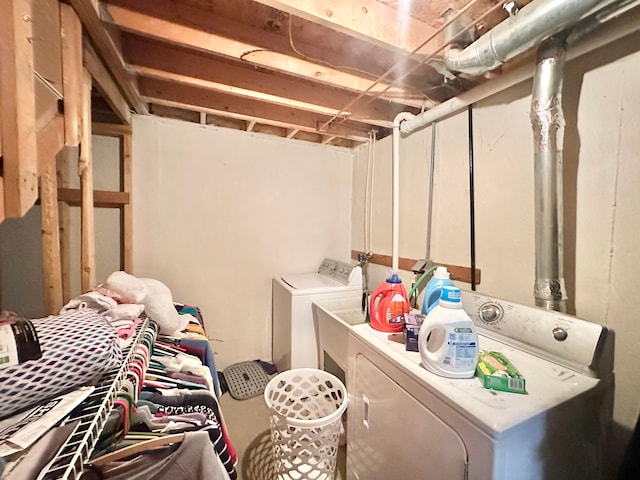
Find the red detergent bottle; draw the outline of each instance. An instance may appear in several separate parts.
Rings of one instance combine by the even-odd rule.
[[[371,321],[371,326],[378,331],[394,333],[395,332],[402,332],[405,315],[410,312],[410,305],[406,290],[397,271],[392,270],[388,274],[386,281],[378,286],[371,295],[369,302],[369,309]]]

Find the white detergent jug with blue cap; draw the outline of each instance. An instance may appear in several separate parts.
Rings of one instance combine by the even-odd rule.
[[[460,288],[444,285],[439,302],[429,313],[425,319],[419,331],[418,346],[423,366],[431,372],[444,377],[453,378],[470,378],[474,376],[478,359],[478,336],[472,320],[462,308]]]
[[[432,277],[427,284],[424,295],[421,313],[426,315],[438,304],[441,294],[443,286],[455,286],[453,282],[450,278],[450,274],[445,266],[438,266],[433,273]]]

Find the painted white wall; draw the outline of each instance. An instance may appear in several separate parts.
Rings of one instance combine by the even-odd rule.
[[[616,391],[614,412],[613,469],[635,424],[640,408],[640,384],[638,377],[640,324],[636,319],[640,306],[640,280],[637,274],[640,263],[637,242],[639,232],[640,198],[637,187],[640,182],[640,96],[636,93],[640,79],[640,36],[636,35],[568,64],[566,70],[563,105],[567,122],[564,145],[565,273],[572,307],[579,318],[605,324],[616,330]],[[531,80],[476,104],[473,109],[475,158],[476,263],[482,274],[479,292],[530,305],[534,305],[535,245],[533,170],[533,138],[529,119]],[[431,253],[431,258],[437,262],[469,266],[469,203],[467,115],[465,111],[439,122],[436,127],[436,155]],[[432,130],[430,126],[405,138],[401,141],[401,209],[399,253],[400,257],[425,258],[429,152]],[[376,145],[376,167],[373,251],[384,254],[391,254],[390,176],[391,136]],[[353,249],[363,249],[364,190],[368,149],[364,147],[357,151],[354,167]],[[385,269],[372,265],[370,288],[375,288],[384,278]],[[410,281],[410,274],[404,274],[405,283]]]
[[[240,361],[259,359],[271,361],[271,279],[278,274],[314,272],[325,256],[348,260],[350,242],[352,153],[344,149],[301,142],[293,142],[271,136],[234,131],[158,118],[137,116],[133,123],[133,186],[134,236],[133,240],[134,276],[159,279],[171,289],[174,300],[199,306],[203,312],[209,337],[213,339],[219,368]]]

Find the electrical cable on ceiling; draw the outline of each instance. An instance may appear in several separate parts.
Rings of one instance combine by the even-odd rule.
[[[402,74],[401,79],[405,77],[433,58],[453,41],[497,10],[503,8],[503,5],[509,0],[502,0],[489,9],[467,26],[462,29],[456,34],[446,43],[430,54],[417,65]],[[402,63],[399,62],[382,75],[367,88],[350,101],[335,115],[320,126],[321,130],[326,128],[331,123],[343,112],[349,109],[357,102],[371,91],[372,88],[384,79]],[[453,15],[431,35],[410,53],[407,58],[409,58],[444,31],[450,25],[480,0],[473,0]],[[384,94],[392,86],[389,86],[381,91],[371,95],[368,103]],[[337,126],[344,122],[344,118],[332,126]]]
[[[349,71],[363,75],[366,77],[372,77],[371,73],[361,69],[345,65],[335,65],[327,61],[309,56],[298,50],[294,43],[293,38],[292,29],[293,15],[289,15],[288,28],[288,38],[290,46],[294,52],[304,60],[306,60],[338,70],[342,70]],[[419,98],[427,98],[421,90],[411,85],[403,85],[402,86],[413,90],[419,94]],[[343,113],[345,109],[344,109],[336,115]]]

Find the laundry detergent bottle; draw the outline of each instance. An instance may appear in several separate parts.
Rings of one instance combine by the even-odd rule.
[[[427,284],[423,301],[421,312],[423,314],[427,314],[438,304],[442,291],[442,287],[447,286],[454,286],[453,282],[450,278],[450,274],[445,266],[438,266],[435,270],[431,279]]]
[[[429,313],[425,319],[419,331],[418,346],[423,366],[431,372],[444,377],[453,378],[470,378],[474,376],[478,359],[479,346],[477,332],[472,320],[461,307],[461,292],[457,287],[443,286],[439,302]]]
[[[378,331],[387,332],[402,332],[405,315],[409,313],[410,309],[410,305],[406,290],[397,271],[392,270],[388,272],[386,281],[379,285],[374,291],[370,297],[369,302],[369,309],[371,320],[371,326]]]

